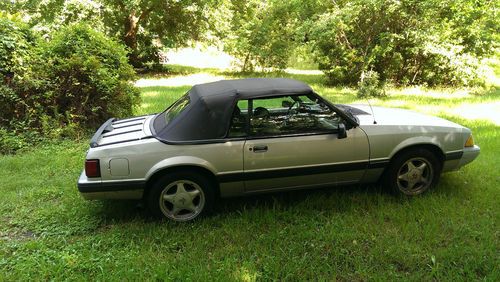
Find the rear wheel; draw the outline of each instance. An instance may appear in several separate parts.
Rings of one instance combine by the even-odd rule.
[[[211,182],[203,176],[194,173],[186,172],[180,172],[166,175],[160,178],[154,183],[148,196],[148,206],[152,214],[157,217],[161,217],[176,221],[190,221],[204,215],[212,209],[214,200],[213,188]]]
[[[385,175],[385,184],[395,193],[409,196],[413,196],[421,194],[427,191],[436,185],[439,179],[442,165],[438,158],[429,150],[419,148],[415,148],[406,151],[400,154],[393,159]]]

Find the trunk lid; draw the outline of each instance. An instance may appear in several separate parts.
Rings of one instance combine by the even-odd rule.
[[[119,143],[141,140],[145,138],[153,137],[149,128],[149,124],[154,115],[148,115],[146,116],[142,116],[118,120],[113,118],[106,121],[96,132],[91,140],[90,144],[91,148]]]

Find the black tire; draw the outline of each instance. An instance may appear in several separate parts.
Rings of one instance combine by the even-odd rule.
[[[175,221],[190,221],[206,215],[212,210],[215,198],[214,188],[212,183],[205,176],[187,171],[183,171],[167,174],[161,177],[153,184],[147,196],[147,205],[152,215],[158,218],[164,218]]]
[[[442,164],[438,157],[429,150],[422,148],[413,148],[402,152],[395,157],[391,162],[384,175],[384,186],[390,189],[390,191],[398,195],[415,196],[423,193],[436,186],[441,174]]]

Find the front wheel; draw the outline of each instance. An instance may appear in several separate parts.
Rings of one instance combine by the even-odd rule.
[[[204,176],[193,173],[185,172],[179,172],[165,175],[159,179],[154,183],[148,196],[148,206],[152,214],[157,217],[167,218],[174,221],[189,221],[199,217],[205,214],[212,209],[214,198],[213,188],[210,182]]]
[[[385,183],[394,193],[412,196],[422,194],[436,185],[439,179],[441,171],[441,164],[438,158],[431,152],[425,149],[421,149],[415,148],[402,153],[393,159],[385,175]]]

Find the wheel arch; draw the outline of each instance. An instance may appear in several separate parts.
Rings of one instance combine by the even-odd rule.
[[[202,175],[210,181],[213,186],[215,191],[216,197],[220,197],[220,191],[219,184],[215,175],[212,171],[207,168],[197,164],[185,164],[181,165],[174,165],[166,167],[159,169],[154,172],[147,178],[144,190],[143,198],[146,199],[150,189],[155,182],[160,178],[167,174],[174,174],[180,172],[190,172]]]
[[[445,159],[445,155],[443,151],[440,147],[435,144],[431,143],[421,143],[417,144],[414,144],[401,148],[390,157],[389,164],[385,168],[379,179],[378,183],[380,183],[386,186],[391,188],[392,192],[398,191],[397,194],[401,193],[402,190],[400,188],[396,189],[394,185],[390,183],[393,178],[394,172],[394,168],[398,168],[401,160],[405,160],[406,158],[401,159],[404,155],[409,153],[412,151],[419,152],[417,151],[423,149],[435,157],[435,162],[434,175],[428,187],[418,193],[416,192],[413,194],[404,194],[414,196],[422,193],[433,187],[440,177],[441,172],[444,164]],[[432,164],[432,160],[427,160],[430,161]],[[396,166],[394,165],[399,164]]]
[[[428,138],[423,139],[419,136],[417,139],[413,138],[407,139],[402,142],[395,147],[389,157],[390,162],[399,155],[406,151],[411,150],[418,148],[426,149],[435,154],[442,163],[445,159],[445,154],[442,148],[441,144],[432,139]]]
[[[386,174],[394,160],[395,159],[402,154],[408,151],[417,149],[422,148],[420,149],[425,149],[437,156],[441,166],[443,166],[445,159],[445,155],[443,151],[437,144],[433,143],[419,143],[415,144],[411,144],[403,147],[400,147],[398,150],[394,150],[393,152],[389,158],[389,163],[385,168],[383,172],[380,176],[379,179],[379,183],[386,175]]]

